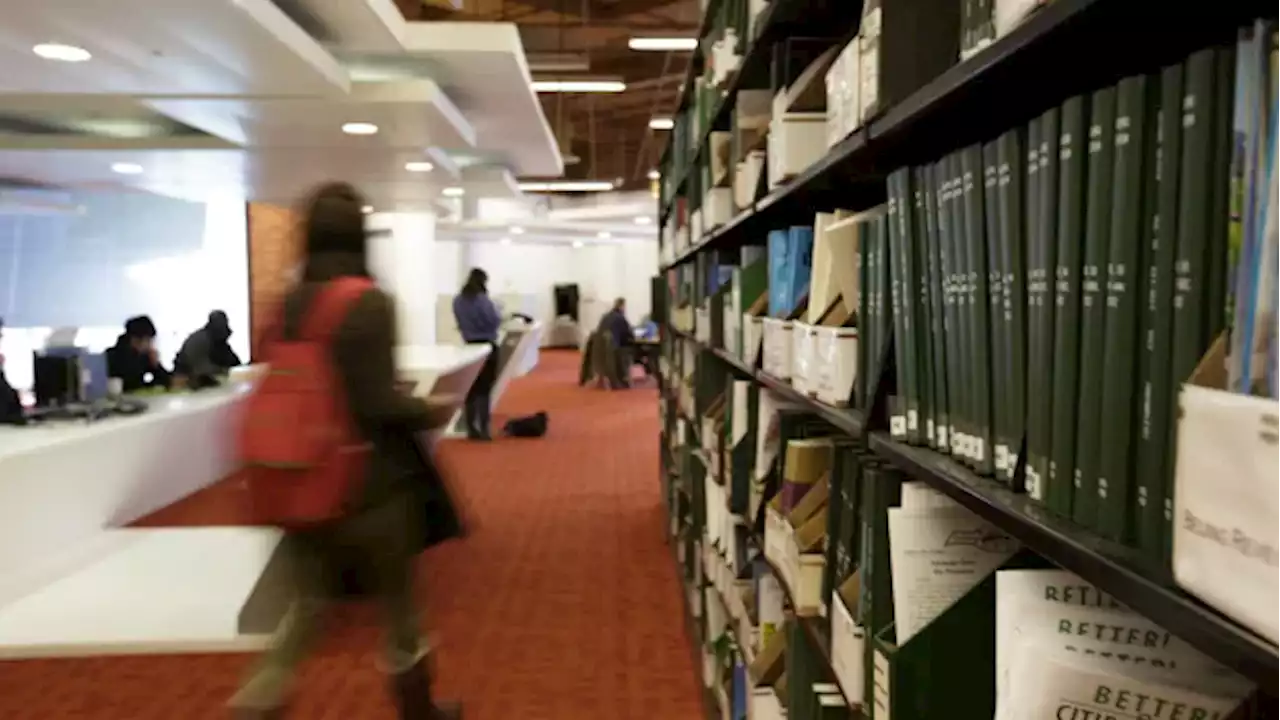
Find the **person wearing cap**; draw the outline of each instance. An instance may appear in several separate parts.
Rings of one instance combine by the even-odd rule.
[[[171,374],[161,365],[154,342],[158,331],[149,316],[141,315],[126,320],[124,331],[118,338],[116,344],[106,351],[108,377],[120,378],[124,393],[152,387],[168,388]]]
[[[206,325],[192,333],[184,342],[174,361],[174,375],[186,376],[188,386],[194,389],[219,385],[218,377],[227,373],[228,369],[241,365],[241,360],[227,342],[232,334],[226,312],[215,310],[209,314]]]

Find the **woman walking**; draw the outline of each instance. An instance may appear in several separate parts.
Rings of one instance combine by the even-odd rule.
[[[367,449],[362,474],[340,516],[313,526],[286,530],[282,548],[288,555],[297,594],[271,645],[229,704],[239,719],[252,720],[283,718],[296,668],[301,663],[339,578],[350,560],[367,580],[383,611],[385,623],[384,669],[402,720],[452,720],[461,716],[458,709],[441,706],[433,700],[428,663],[429,650],[421,641],[412,591],[414,563],[423,546],[461,535],[461,522],[430,458],[417,443],[418,433],[445,425],[457,406],[443,398],[425,401],[398,390],[393,355],[396,323],[392,298],[370,285],[350,301],[327,338],[334,380],[357,440]],[[348,184],[332,183],[317,189],[304,210],[305,262],[302,280],[285,300],[282,317],[267,335],[267,343],[299,341],[312,306],[324,308],[323,293],[354,278],[368,280],[363,207],[366,201]]]
[[[487,275],[481,268],[474,268],[470,272],[461,292],[454,298],[452,305],[456,323],[465,342],[469,344],[488,344],[491,349],[481,370],[467,394],[464,412],[468,438],[475,440],[490,440],[491,391],[496,380],[498,360],[497,338],[502,321],[499,312],[487,293]]]

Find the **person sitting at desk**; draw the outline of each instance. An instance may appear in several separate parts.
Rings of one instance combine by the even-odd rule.
[[[106,351],[107,373],[109,378],[120,378],[124,393],[152,387],[168,388],[171,375],[160,364],[154,342],[157,332],[155,325],[148,316],[143,315],[128,319],[125,325],[125,332],[119,336],[115,345]]]
[[[618,376],[621,380],[623,387],[630,387],[629,379],[632,362],[631,350],[634,343],[634,332],[625,314],[626,302],[625,298],[619,297],[615,301],[612,309],[602,317],[597,327],[597,332],[608,338],[614,348],[618,370]]]
[[[232,333],[227,316],[222,310],[214,310],[209,315],[206,325],[192,333],[184,342],[174,361],[174,374],[186,376],[189,387],[195,389],[219,385],[218,376],[226,374],[229,369],[241,365],[241,360],[227,342]]]

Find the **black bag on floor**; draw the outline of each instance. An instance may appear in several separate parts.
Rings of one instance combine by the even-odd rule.
[[[511,419],[504,424],[504,434],[513,437],[532,438],[541,437],[546,433],[548,425],[548,417],[546,412],[539,412],[535,414]]]

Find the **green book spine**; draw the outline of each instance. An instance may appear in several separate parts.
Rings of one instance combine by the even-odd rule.
[[[868,301],[870,290],[868,283],[868,260],[866,252],[866,240],[861,223],[855,223],[854,228],[854,239],[858,270],[857,274],[859,291],[856,306],[856,326],[858,331],[855,403],[855,407],[864,409],[868,406],[866,389],[868,372],[867,353],[868,343],[870,339],[867,333],[868,321]]]
[[[1200,359],[1207,342],[1208,283],[1210,244],[1216,219],[1210,215],[1212,190],[1210,181],[1214,165],[1217,67],[1218,56],[1226,51],[1221,48],[1207,48],[1191,55],[1186,62],[1182,103],[1182,130],[1178,194],[1177,239],[1174,264],[1173,306],[1171,352],[1170,407],[1175,409],[1181,385],[1189,378]],[[1176,422],[1171,420],[1165,442],[1172,453],[1176,442]],[[1173,462],[1170,454],[1166,471],[1167,487],[1172,488]],[[1170,505],[1170,528],[1172,521],[1172,509]]]
[[[879,330],[883,287],[880,281],[879,259],[876,232],[878,213],[859,224],[858,233],[863,242],[866,282],[864,294],[868,313],[865,324],[860,325],[859,334],[860,351],[865,359],[865,364],[860,371],[863,375],[864,402],[867,413],[871,411],[879,368],[880,349],[882,340]]]
[[[932,308],[932,286],[927,223],[925,216],[925,186],[922,167],[914,167],[910,173],[913,208],[911,229],[914,267],[918,288],[916,295],[916,334],[919,376],[922,389],[921,416],[924,444],[937,450],[936,436],[938,401],[936,396],[933,323]]]
[[[1098,504],[1097,527],[1100,533],[1116,541],[1130,541],[1128,518],[1134,503],[1133,454],[1137,437],[1135,418],[1138,395],[1138,310],[1144,286],[1144,242],[1149,223],[1147,194],[1152,184],[1144,179],[1155,158],[1155,111],[1158,101],[1158,83],[1152,78],[1142,75],[1123,79],[1118,86],[1114,137],[1113,194],[1106,279],[1106,299],[1098,473]]]
[[[929,320],[928,331],[932,341],[932,369],[934,432],[934,447],[943,452],[950,452],[950,406],[947,382],[947,364],[949,356],[946,315],[947,305],[944,288],[946,284],[941,257],[937,208],[935,166],[927,165],[920,169],[918,187],[923,187],[923,205],[924,221],[922,225],[929,284]]]
[[[893,174],[891,181],[895,183],[898,202],[896,216],[898,238],[895,250],[899,255],[902,275],[902,290],[901,301],[903,334],[901,340],[902,353],[897,356],[899,361],[898,368],[907,374],[906,411],[907,440],[913,444],[923,443],[922,402],[924,397],[919,346],[919,330],[918,293],[919,283],[913,227],[913,210],[909,168],[901,168]]]
[[[972,425],[967,455],[980,473],[990,475],[994,473],[994,448],[997,426],[997,410],[993,395],[994,383],[1002,376],[993,345],[995,311],[999,309],[999,278],[992,272],[994,260],[989,251],[988,237],[992,232],[985,213],[994,207],[996,177],[994,144],[984,146],[973,145],[962,150],[960,156],[960,171],[964,230],[962,244],[964,254],[966,309],[968,313],[968,367],[972,385],[968,392]]]
[[[1094,527],[1097,520],[1097,481],[1103,352],[1105,336],[1105,295],[1103,270],[1107,261],[1111,208],[1114,147],[1115,87],[1095,91],[1092,98],[1089,137],[1088,183],[1086,189],[1085,243],[1081,274],[1081,325],[1079,396],[1073,506],[1073,519],[1085,527]]]
[[[989,356],[993,370],[990,391],[991,400],[993,473],[996,478],[1002,481],[1006,478],[1007,461],[1009,449],[1009,396],[1004,384],[1010,377],[1009,356],[1006,350],[1008,326],[1005,320],[1004,306],[1005,258],[1001,241],[1002,235],[999,208],[999,164],[998,143],[994,142],[983,147],[984,186],[985,190],[983,213],[985,222],[985,240],[987,259],[988,290]]]
[[[878,373],[883,373],[883,359],[886,349],[890,344],[895,320],[893,304],[890,299],[892,294],[889,237],[889,216],[887,210],[877,214],[874,229],[876,244],[877,269],[879,290],[879,322],[877,335],[878,344],[875,350],[878,359],[876,365]]]
[[[888,508],[899,506],[901,501],[901,483],[898,474],[875,465],[864,466],[861,498],[863,503],[860,514],[861,536],[858,565],[860,573],[858,620],[870,635],[891,624],[894,617],[891,569],[888,539]],[[873,642],[866,644],[865,669],[865,686],[870,697],[870,689],[874,687],[874,659]]]
[[[1166,67],[1161,73],[1160,109],[1157,127],[1157,161],[1152,169],[1157,187],[1157,207],[1153,217],[1147,258],[1147,293],[1141,315],[1143,346],[1142,413],[1137,451],[1135,525],[1138,546],[1151,557],[1167,560],[1168,536],[1171,530],[1164,517],[1166,501],[1171,504],[1170,488],[1166,482],[1171,448],[1167,445],[1173,392],[1170,386],[1170,358],[1174,258],[1177,233],[1178,193],[1182,130],[1183,67],[1181,63]]]
[[[895,171],[887,177],[888,200],[886,213],[890,270],[890,289],[894,356],[897,383],[896,394],[897,398],[890,421],[891,434],[897,438],[909,440],[907,413],[908,397],[912,393],[910,365],[907,344],[907,339],[910,329],[904,301],[906,293],[906,275],[900,231],[901,226],[897,218],[902,201]]]
[[[1040,335],[1040,320],[1037,304],[1039,296],[1038,283],[1038,269],[1042,266],[1040,244],[1038,238],[1038,220],[1040,212],[1040,169],[1039,154],[1041,137],[1041,120],[1038,116],[1028,123],[1026,131],[1027,142],[1025,168],[1025,213],[1021,220],[1024,229],[1026,301],[1026,335],[1028,363],[1024,397],[1033,400],[1038,397],[1035,361]],[[1025,464],[1024,489],[1033,500],[1043,501],[1043,488],[1029,457],[1033,421],[1029,416],[1035,411],[1029,402],[1024,414],[1027,439],[1024,455]]]
[[[1072,516],[1080,361],[1080,277],[1084,243],[1085,195],[1088,161],[1089,96],[1081,95],[1067,100],[1061,108],[1058,159],[1059,163],[1058,206],[1055,243],[1057,254],[1054,278],[1054,302],[1055,308],[1053,350],[1054,360],[1050,453],[1047,496],[1049,508],[1064,516]]]
[[[1015,129],[1005,133],[998,141],[999,177],[998,209],[1000,221],[1003,282],[1003,303],[1006,363],[1008,382],[1002,393],[1006,398],[1008,437],[1009,446],[1004,480],[1016,489],[1018,461],[1023,447],[1025,431],[1026,355],[1026,304],[1024,194],[1027,171],[1027,151],[1024,147],[1022,131]]]
[[[973,383],[968,380],[960,383],[960,378],[972,378],[965,363],[968,352],[968,325],[964,309],[964,248],[957,239],[964,229],[957,220],[959,216],[955,177],[960,157],[952,153],[933,167],[933,180],[937,188],[938,247],[941,251],[943,285],[943,299],[946,303],[945,337],[947,356],[947,404],[951,417],[951,423],[947,430],[947,439],[951,454],[959,459],[968,461],[964,451],[964,439],[969,433],[969,411],[967,391]]]
[[[1206,285],[1206,330],[1204,346],[1209,347],[1225,328],[1228,314],[1227,290],[1228,280],[1229,231],[1231,223],[1230,197],[1231,193],[1231,169],[1235,138],[1233,118],[1235,99],[1236,45],[1219,48],[1216,54],[1215,75],[1214,125],[1210,187],[1210,228],[1208,274]]]
[[[1037,501],[1048,504],[1048,470],[1052,432],[1053,354],[1055,309],[1053,281],[1056,263],[1055,233],[1057,216],[1057,191],[1059,168],[1058,144],[1060,132],[1058,110],[1053,107],[1039,118],[1039,144],[1036,154],[1038,164],[1036,186],[1033,194],[1036,199],[1036,212],[1031,215],[1033,258],[1028,264],[1028,336],[1027,447],[1026,470],[1028,491]]]

